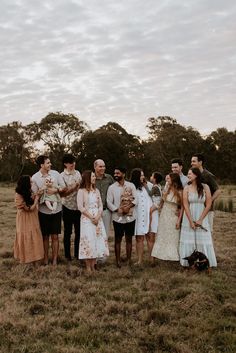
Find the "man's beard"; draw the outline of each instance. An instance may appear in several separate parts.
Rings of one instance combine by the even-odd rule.
[[[114,180],[119,181],[120,181],[124,178],[121,176],[114,176]]]

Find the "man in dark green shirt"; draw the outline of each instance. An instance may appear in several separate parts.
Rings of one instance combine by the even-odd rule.
[[[205,160],[204,155],[200,153],[196,153],[192,156],[191,161],[191,166],[197,168],[201,171],[202,175],[202,183],[204,183],[208,185],[210,189],[211,193],[212,203],[211,209],[209,212],[209,219],[212,231],[213,229],[213,216],[214,218],[213,206],[214,202],[221,192],[217,183],[214,175],[206,169],[203,167]]]
[[[103,205],[103,215],[102,217],[107,235],[109,238],[110,233],[111,217],[111,213],[109,209],[107,207],[107,200],[106,202],[107,197],[107,193],[108,187],[114,183],[113,177],[109,174],[105,174],[105,169],[106,169],[104,161],[100,159],[98,159],[94,161],[94,167],[96,178],[96,186],[97,188],[100,192]]]

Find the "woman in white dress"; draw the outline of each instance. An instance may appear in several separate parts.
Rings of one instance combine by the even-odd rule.
[[[108,243],[104,225],[102,219],[102,215],[103,207],[99,190],[96,188],[95,183],[96,177],[94,172],[88,170],[83,172],[82,177],[80,188],[77,195],[77,200],[78,208],[81,213],[81,220],[79,254],[79,259],[84,259],[86,264],[86,268],[88,272],[95,271],[96,258],[101,258],[109,255]]]
[[[148,236],[149,235],[150,215],[150,210],[152,205],[152,201],[150,195],[149,196],[150,191],[145,180],[143,171],[139,168],[134,168],[131,173],[131,177],[130,181],[134,184],[137,190],[137,203],[135,207],[136,209],[135,234],[136,236],[136,249],[138,260],[135,264],[138,265],[142,264],[143,260],[144,244],[144,239],[146,235],[147,245],[150,253],[151,253],[150,249],[151,243],[150,245],[150,240]]]
[[[156,238],[154,246],[151,255],[156,258],[164,260],[179,261],[179,243],[180,225],[182,217],[183,212],[182,195],[182,184],[178,173],[170,173],[166,179],[167,183],[167,189],[163,195],[163,199],[161,203],[161,211],[159,221],[158,230],[158,234]]]
[[[197,168],[190,168],[188,175],[189,180],[192,184],[185,186],[183,196],[184,212],[180,237],[180,262],[182,266],[188,266],[188,261],[183,259],[184,258],[190,256],[194,250],[204,253],[207,257],[209,261],[210,267],[216,267],[217,263],[214,250],[211,233],[211,229],[208,214],[211,207],[211,193],[208,185],[201,183],[201,171]]]

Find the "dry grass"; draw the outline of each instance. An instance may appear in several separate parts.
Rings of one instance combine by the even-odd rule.
[[[15,230],[15,212],[13,203],[14,193],[12,188],[1,187],[0,192],[1,237],[0,243],[0,352],[25,353],[118,353],[160,353],[164,352],[183,353],[223,352],[231,353],[235,352],[235,316],[236,312],[235,297],[235,229],[236,221],[234,215],[217,211],[216,215],[214,237],[219,267],[209,276],[204,273],[194,273],[182,270],[178,264],[159,261],[153,269],[147,263],[141,268],[127,267],[125,263],[119,271],[114,265],[114,252],[95,276],[89,277],[74,262],[69,269],[61,255],[61,262],[54,271],[51,266],[35,269],[20,265],[12,258],[12,248]],[[113,246],[113,239],[111,239],[111,251]]]
[[[236,212],[236,186],[234,185],[224,185],[221,189],[222,191],[220,196],[216,201],[214,206],[216,210],[218,210],[228,212]]]

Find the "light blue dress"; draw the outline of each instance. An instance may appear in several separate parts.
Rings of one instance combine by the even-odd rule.
[[[217,263],[214,249],[212,239],[209,220],[208,215],[203,219],[202,226],[208,230],[206,231],[200,228],[193,230],[190,226],[190,224],[185,212],[184,212],[181,229],[180,238],[180,245],[179,250],[180,258],[180,262],[182,266],[188,266],[187,260],[183,260],[184,257],[190,256],[195,249],[205,254],[209,261],[210,267],[216,267]],[[190,211],[193,221],[197,221],[200,217],[205,207],[205,192],[202,197],[199,197],[197,192],[188,192],[188,199],[189,203]]]

